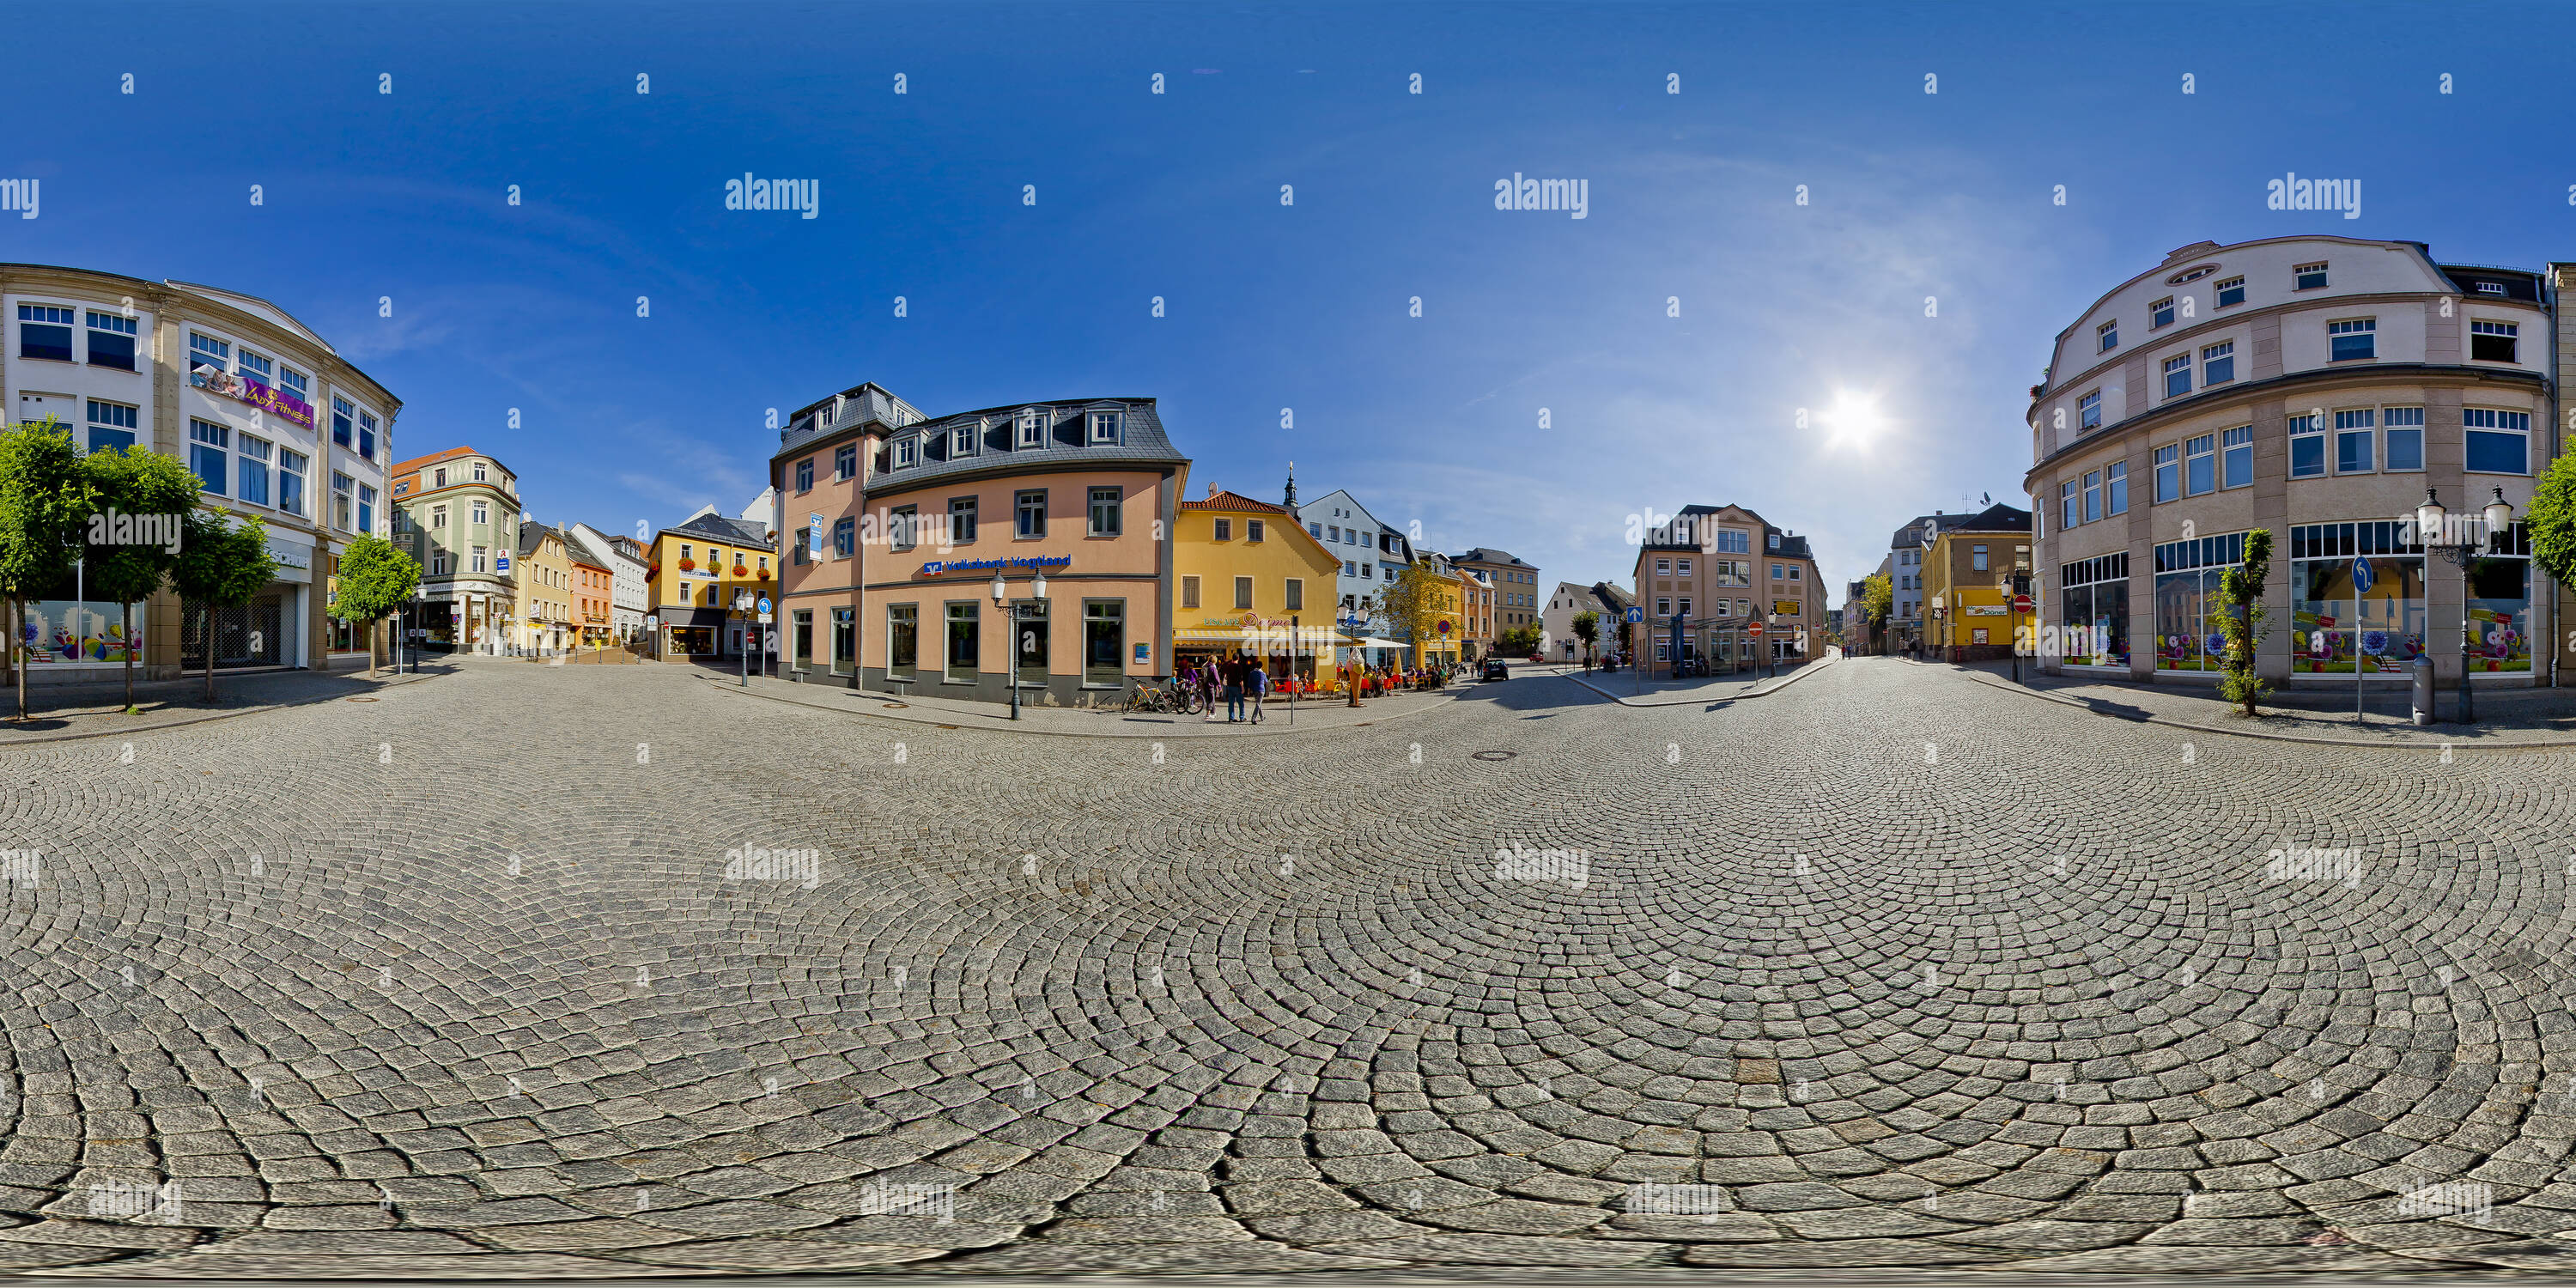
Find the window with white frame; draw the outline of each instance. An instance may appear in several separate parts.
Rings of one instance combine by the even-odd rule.
[[[139,423],[139,408],[129,405],[90,399],[86,401],[88,427],[86,444],[88,451],[114,450],[132,447],[136,442]]]
[[[2192,389],[2192,361],[2189,353],[2164,359],[2162,366],[2164,378],[2164,396],[2169,399],[2187,395]]]
[[[1089,442],[1096,444],[1114,444],[1120,441],[1121,413],[1114,411],[1092,411],[1089,416]]]
[[[471,556],[470,571],[477,574],[487,572],[488,547],[481,545],[476,545],[471,548]]]
[[[2234,488],[2250,486],[2252,482],[2253,462],[2253,431],[2251,425],[2226,428],[2221,433],[2221,487]]]
[[[2178,443],[2154,448],[2152,457],[2154,472],[2154,499],[2158,504],[2178,500],[2180,483],[2180,460]]]
[[[2233,342],[2229,341],[2203,347],[2201,351],[2202,365],[2201,383],[2204,388],[2234,380]]]
[[[895,441],[892,468],[898,469],[910,467],[915,464],[918,457],[918,436],[907,436]]]
[[[2471,321],[2471,360],[2510,363],[2517,363],[2518,324],[2484,321]]]
[[[2116,347],[2118,342],[2117,320],[2110,320],[2097,326],[2097,352],[2107,352]]]
[[[2300,291],[2322,289],[2328,285],[2328,264],[2323,261],[2293,266],[2294,290]]]
[[[956,459],[976,454],[980,436],[979,425],[968,424],[957,427],[952,431],[950,457]]]
[[[2088,471],[2082,477],[2082,522],[2094,522],[2102,518],[2101,503],[2100,475],[2099,471]]]
[[[2242,304],[2245,299],[2245,279],[2241,276],[2217,282],[2214,286],[2217,307],[2224,308]]]
[[[229,372],[231,349],[230,343],[192,330],[190,334],[190,357],[192,370],[197,367],[208,367],[218,372]]]
[[[375,458],[380,425],[378,420],[372,412],[361,409],[359,413],[359,431],[357,451],[362,458],[371,460]]]
[[[2102,403],[2099,389],[2084,394],[2079,400],[2080,427],[2085,430],[2097,429],[2102,423]]]
[[[2425,410],[2421,407],[2388,407],[2381,410],[2382,430],[2382,467],[2388,471],[2419,471],[2423,469],[2423,427],[2425,423]]]
[[[479,526],[489,522],[488,502],[476,498],[470,504],[470,521]]]
[[[2173,297],[2167,296],[2150,305],[2150,330],[2160,329],[2173,323],[2175,319],[2175,302]]]
[[[281,364],[278,368],[278,389],[309,405],[311,400],[309,376],[293,367]]]
[[[2126,461],[2117,461],[2105,466],[2105,497],[2104,512],[2106,517],[2126,513],[2127,503]]]
[[[2528,473],[2530,416],[2528,412],[2465,407],[2462,412],[2465,438],[2465,470],[2469,472],[2519,474]]]
[[[429,571],[433,576],[445,576],[448,571],[448,553],[443,549],[433,549],[431,553]]]
[[[1045,414],[1035,409],[1029,409],[1021,412],[1016,419],[1017,446],[1024,449],[1045,447],[1047,420]]]
[[[274,362],[265,356],[245,347],[239,350],[237,356],[237,370],[239,375],[247,380],[255,380],[265,386],[275,387]]]
[[[238,500],[267,507],[270,503],[271,460],[273,448],[270,442],[245,434],[238,439],[237,456]]]
[[[2186,495],[2201,495],[2215,490],[2215,435],[2200,435],[2186,440],[2184,444],[2185,472]]]
[[[332,400],[331,409],[332,437],[335,445],[343,447],[354,447],[356,410],[353,404],[344,399],[335,396]]]
[[[278,453],[278,499],[276,509],[301,516],[305,513],[304,488],[308,459],[303,453],[281,448]]]
[[[2337,362],[2375,359],[2375,318],[2328,322],[2330,361]]]
[[[136,371],[136,353],[137,321],[131,317],[88,310],[87,361],[90,365],[109,367],[129,371]]]
[[[218,496],[226,495],[229,460],[230,431],[228,426],[193,418],[190,423],[190,464],[200,481],[202,491]]]
[[[2339,474],[2375,472],[2375,409],[2339,410],[2334,413],[2336,456],[2335,472]]]
[[[342,530],[351,530],[354,517],[354,481],[350,476],[335,471],[332,476],[333,496],[333,525]]]
[[[2322,416],[2312,413],[2288,417],[2287,422],[2290,449],[2289,476],[2294,478],[2323,476],[2326,472],[2325,435]]]
[[[488,468],[485,462],[478,460],[472,463],[472,479],[476,482],[488,482]]]

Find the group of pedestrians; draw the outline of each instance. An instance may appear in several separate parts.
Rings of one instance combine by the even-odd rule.
[[[1218,720],[1217,708],[1220,692],[1225,704],[1225,722],[1263,723],[1265,698],[1273,691],[1274,681],[1261,662],[1237,653],[1226,658],[1188,665],[1183,672],[1184,684],[1199,690],[1208,713],[1207,722]]]

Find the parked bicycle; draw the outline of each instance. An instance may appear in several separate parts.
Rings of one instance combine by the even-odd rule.
[[[1200,692],[1195,688],[1184,685],[1175,677],[1153,685],[1141,685],[1131,692],[1125,708],[1130,713],[1196,714],[1205,709]]]

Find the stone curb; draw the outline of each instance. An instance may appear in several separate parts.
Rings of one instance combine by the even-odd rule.
[[[740,696],[756,697],[808,709],[853,716],[871,717],[891,722],[1049,737],[1088,739],[1170,740],[1196,741],[1345,731],[1387,720],[1403,719],[1433,710],[1441,704],[1427,703],[1411,710],[1395,712],[1366,722],[1293,727],[1280,719],[1266,719],[1261,726],[1240,728],[1236,732],[1222,735],[1135,731],[1072,731],[1009,727],[1007,720],[1000,726],[957,724],[935,712],[917,716],[843,708],[748,689],[738,685],[709,680],[710,687]]]
[[[1726,697],[1694,697],[1662,701],[1652,701],[1633,696],[1625,697],[1611,693],[1573,674],[1561,676],[1623,706],[1641,708],[1675,707],[1747,700],[1767,696],[1839,661],[1840,657],[1836,655],[1801,666],[1796,672],[1763,686]]]
[[[280,710],[365,695],[337,695],[292,702],[269,703],[230,711],[215,712],[184,719],[123,729],[9,736],[4,726],[0,726],[0,753],[15,747],[90,739],[140,735],[255,714]],[[437,678],[449,672],[434,673],[380,681],[379,687],[389,687]]]
[[[2080,701],[2020,686],[1973,671],[1961,670],[1956,673],[1991,688],[2019,694],[2131,724],[2151,724],[2209,734],[2312,745],[2355,747],[2404,751],[2438,751],[2443,749],[2493,752],[2576,748],[2576,738],[2561,737],[2545,741],[2481,742],[2454,740],[2447,743],[2427,740],[2396,741],[2322,737],[2237,729],[2150,715],[2138,717],[2101,712]]]

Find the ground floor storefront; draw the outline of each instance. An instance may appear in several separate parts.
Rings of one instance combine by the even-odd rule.
[[[2532,568],[2528,535],[2521,524],[2491,538],[2466,573],[2447,560],[2432,557],[2402,519],[2293,524],[2275,544],[2266,596],[2266,636],[2258,647],[2258,669],[2268,679],[2297,683],[2340,675],[2390,683],[2410,683],[2415,659],[2430,657],[2440,676],[2457,677],[2464,643],[2470,677],[2478,684],[2536,684],[2534,641],[2548,639],[2546,579]],[[2044,668],[2080,673],[2155,675],[2214,682],[2225,663],[2223,577],[2244,562],[2245,532],[2156,545],[2151,567],[2132,568],[2128,554],[2119,553],[2062,565],[2047,589],[2038,644]]]
[[[1016,683],[1021,701],[1083,707],[1124,701],[1131,683],[1155,682],[1174,672],[1163,606],[1168,594],[1156,577],[1048,577],[1043,598],[1027,582],[1011,581],[997,603],[985,581],[919,582],[868,589],[856,610],[833,605],[790,607],[786,629],[789,673],[800,680],[846,683],[842,658],[853,657],[859,687],[874,691],[912,693],[1008,703]]]

